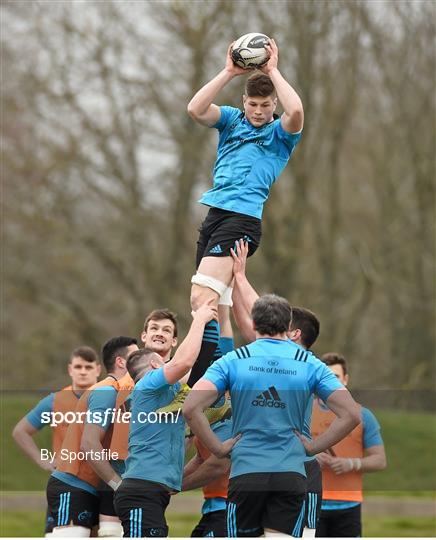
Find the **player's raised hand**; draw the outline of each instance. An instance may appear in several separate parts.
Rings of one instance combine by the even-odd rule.
[[[249,248],[248,247],[248,242],[246,242],[241,239],[241,240],[236,241],[235,246],[236,250],[231,248],[230,251],[234,262],[233,267],[233,273],[235,277],[239,274],[245,275],[246,263],[248,255]]]
[[[214,452],[214,455],[219,458],[225,458],[225,457],[229,458],[230,456],[231,451],[235,445],[240,439],[242,436],[242,434],[239,434],[234,437],[226,440],[221,444],[221,449],[216,452]]]
[[[260,70],[267,75],[272,71],[278,67],[278,48],[274,40],[275,39],[270,39],[269,43],[265,45],[265,49],[269,52],[269,59],[266,64],[261,67],[260,66]]]
[[[232,49],[234,42],[232,42],[229,47],[227,51],[226,63],[225,66],[226,71],[229,72],[232,76],[236,76],[246,74],[251,70],[244,69],[238,66],[234,63],[231,55]]]
[[[213,305],[213,298],[211,300],[201,305],[197,310],[192,312],[192,317],[193,315],[194,320],[201,320],[206,324],[213,319],[218,320],[218,314],[217,307]]]

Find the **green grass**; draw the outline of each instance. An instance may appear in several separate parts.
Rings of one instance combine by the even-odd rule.
[[[418,495],[430,497],[436,489],[436,467],[434,458],[436,446],[435,435],[436,425],[434,416],[429,413],[418,413],[383,411],[374,411],[381,425],[388,458],[388,468],[383,472],[365,475],[365,495],[370,496],[377,491],[387,496]],[[23,491],[44,490],[48,475],[29,461],[15,445],[11,437],[11,432],[15,424],[38,400],[38,396],[17,395],[2,397],[1,439],[1,490]],[[37,436],[37,442],[41,446],[50,448],[51,442],[50,428],[45,428]]]
[[[398,412],[388,411],[374,411],[381,427],[387,455],[388,466],[385,471],[365,475],[364,480],[365,495],[369,495],[375,491],[382,491],[387,495],[394,495],[403,493],[410,496],[411,492],[426,492],[422,494],[427,497],[436,491],[436,462],[435,458],[436,448],[436,421],[435,416],[429,413],[411,413],[403,411]]]
[[[381,537],[428,537],[435,536],[436,532],[434,519],[429,517],[370,517],[364,516],[363,520],[364,536]],[[41,512],[33,511],[28,512],[22,511],[10,511],[3,514],[0,529],[0,535],[12,537],[42,536],[43,526],[42,522],[44,517]],[[167,518],[171,537],[189,537],[192,530],[199,519],[199,515],[177,514],[169,514]]]

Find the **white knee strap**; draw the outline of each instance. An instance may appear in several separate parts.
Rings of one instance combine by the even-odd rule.
[[[264,536],[267,537],[282,537],[291,536],[284,533],[278,532],[280,531],[265,530],[264,532]]]
[[[66,527],[55,527],[52,533],[52,537],[75,538],[90,538],[90,529],[80,526],[68,526]]]
[[[207,287],[218,293],[220,297],[223,295],[227,288],[226,284],[215,278],[197,272],[191,279],[191,283],[204,287]]]
[[[315,538],[316,530],[317,529],[315,529],[304,527],[302,537],[305,538]]]
[[[108,521],[100,521],[98,532],[98,538],[123,538],[123,528],[120,522]]]
[[[229,286],[230,287],[227,287],[223,294],[222,294],[218,303],[221,305],[226,305],[232,307],[233,303],[232,298],[233,288]]]

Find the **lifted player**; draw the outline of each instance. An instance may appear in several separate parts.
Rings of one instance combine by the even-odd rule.
[[[221,90],[236,76],[248,73],[233,63],[229,46],[225,68],[194,95],[188,106],[188,113],[195,121],[204,126],[216,128],[220,134],[213,176],[213,187],[203,195],[199,202],[212,208],[201,226],[196,258],[197,272],[192,278],[191,303],[193,311],[206,301],[230,303],[233,260],[229,253],[236,240],[244,238],[250,245],[250,255],[254,253],[260,243],[262,210],[272,185],[284,168],[301,136],[303,125],[303,107],[299,96],[283,77],[278,68],[278,47],[272,39],[266,47],[270,55],[269,61],[247,80],[243,97],[243,111],[233,107],[217,105],[213,102]],[[278,99],[285,111],[280,118],[274,114]],[[218,342],[219,329],[215,326],[209,329]]]

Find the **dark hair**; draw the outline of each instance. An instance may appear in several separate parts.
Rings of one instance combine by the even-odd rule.
[[[310,348],[318,337],[320,329],[320,322],[314,313],[307,309],[299,307],[292,307],[292,317],[290,327],[291,330],[301,329],[301,341],[306,348]]]
[[[128,372],[131,377],[135,382],[138,375],[144,366],[144,362],[142,360],[146,357],[152,354],[156,354],[152,349],[148,348],[142,348],[137,350],[130,353],[127,359],[126,366]]]
[[[69,363],[71,363],[74,357],[79,357],[86,361],[90,363],[94,362],[99,364],[99,359],[97,354],[95,350],[88,346],[81,346],[74,349],[70,354]]]
[[[343,374],[347,376],[347,366],[345,358],[341,355],[337,353],[333,352],[331,352],[324,354],[321,358],[321,359],[325,364],[329,366],[336,365],[341,365],[343,370]]]
[[[270,96],[275,97],[276,92],[273,84],[269,76],[266,75],[261,72],[254,72],[247,80],[245,86],[245,92],[246,96],[253,97],[268,97]]]
[[[174,327],[174,337],[177,337],[178,333],[178,326],[177,315],[173,312],[166,308],[158,309],[152,311],[146,318],[144,324],[144,330],[146,333],[149,323],[154,320],[156,321],[165,319],[169,319],[173,323]]]
[[[137,341],[135,338],[123,336],[120,336],[109,339],[103,346],[102,351],[102,359],[105,367],[108,373],[112,372],[114,368],[116,357],[120,356],[124,358],[127,352],[127,348],[131,345],[136,345]]]
[[[279,296],[272,294],[266,294],[257,299],[253,306],[251,314],[255,329],[259,334],[271,336],[288,331],[291,318],[291,308],[287,300]]]

